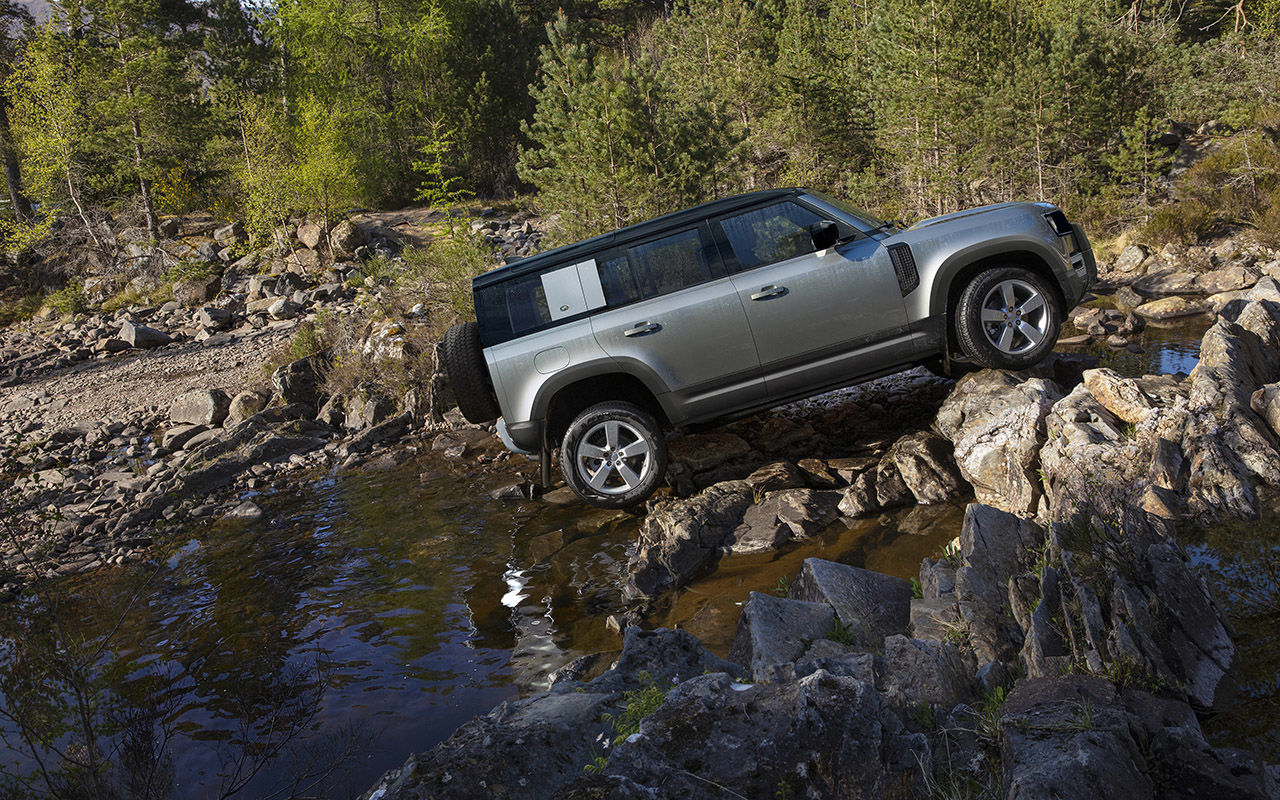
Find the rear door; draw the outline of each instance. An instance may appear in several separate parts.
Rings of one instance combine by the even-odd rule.
[[[846,245],[815,252],[807,226],[824,218],[805,205],[786,200],[770,206],[727,216],[717,221],[727,253],[725,259],[750,323],[769,397],[786,397],[848,380],[909,360],[912,354],[905,306],[893,266],[884,248],[874,239],[863,236]]]
[[[756,350],[738,290],[724,272],[706,222],[662,235],[658,238],[600,255],[595,262],[606,309],[592,316],[592,327],[599,345],[628,372],[658,380],[670,393],[663,400],[674,424],[710,418],[764,399],[765,391]]]

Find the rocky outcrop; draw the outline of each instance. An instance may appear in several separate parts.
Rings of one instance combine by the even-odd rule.
[[[786,543],[810,538],[828,527],[836,518],[839,493],[834,491],[818,491],[804,488],[767,492],[760,501],[746,509],[742,522],[725,541],[723,548],[732,553],[748,553],[774,550]]]
[[[1041,378],[1024,379],[1017,374],[1003,371],[985,370],[963,377],[939,410],[935,424],[936,431],[953,444],[956,464],[962,476],[972,486],[979,502],[1019,514],[1030,514],[1036,511],[1041,492],[1039,479],[1035,472],[1040,449],[1045,439],[1045,420],[1052,406],[1061,396],[1056,384]]]
[[[910,619],[911,588],[905,581],[876,572],[815,558],[805,560],[791,593],[796,599],[825,604],[833,609],[847,637],[862,646],[878,648],[886,636],[906,632]]]
[[[832,607],[826,603],[779,598],[753,591],[743,608],[733,646],[729,655],[730,660],[745,667],[755,681],[772,682],[795,678],[794,664],[813,643],[834,633],[835,618]]]
[[[631,600],[649,597],[683,585],[719,553],[724,542],[738,527],[747,508],[753,503],[753,489],[743,481],[731,481],[713,485],[693,498],[660,502],[645,518],[634,553],[628,561],[628,577],[623,594]]]

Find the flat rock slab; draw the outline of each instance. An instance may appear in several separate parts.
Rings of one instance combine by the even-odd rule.
[[[743,608],[734,642],[730,654],[730,660],[749,668],[755,681],[774,681],[790,679],[794,676],[794,663],[814,641],[824,638],[833,631],[835,619],[832,608],[828,604],[780,598],[753,591]]]
[[[823,530],[836,519],[840,493],[833,491],[818,491],[807,489],[788,489],[767,494],[761,502],[747,509],[742,524],[735,531],[726,548],[729,552],[738,553],[764,552],[775,549],[788,542],[810,538]]]
[[[168,334],[150,327],[128,321],[125,321],[116,337],[136,349],[147,349],[171,343],[173,339]]]
[[[920,703],[933,703],[949,709],[970,699],[974,691],[969,673],[956,645],[948,642],[925,640],[895,635],[885,638],[885,669],[884,686],[889,695],[903,706],[913,706]]]
[[[805,560],[792,592],[793,596],[800,600],[825,603],[832,607],[845,628],[852,633],[858,644],[874,649],[881,647],[886,636],[906,632],[910,621],[910,603],[913,591],[907,582],[898,578],[859,568],[815,558]]]

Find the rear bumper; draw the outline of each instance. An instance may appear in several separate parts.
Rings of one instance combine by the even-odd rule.
[[[1070,267],[1065,277],[1064,293],[1067,311],[1077,305],[1084,294],[1097,280],[1097,270],[1096,259],[1086,234],[1079,225],[1072,225],[1077,249],[1069,257]]]

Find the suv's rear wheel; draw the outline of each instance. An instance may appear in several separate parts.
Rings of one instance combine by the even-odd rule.
[[[987,270],[977,275],[963,290],[956,308],[956,335],[961,348],[968,357],[984,368],[1023,369],[1040,362],[1053,348],[1057,340],[1061,318],[1056,294],[1043,278],[1033,272],[1017,267],[1005,267]]]
[[[485,424],[497,419],[501,413],[485,362],[476,322],[467,322],[452,326],[446,333],[443,342],[444,365],[450,386],[463,416],[472,424]]]
[[[637,406],[622,402],[608,402],[591,406],[576,417],[566,431],[561,447],[561,468],[568,485],[589,504],[607,508],[623,508],[643,502],[655,491],[665,476],[668,450],[660,427],[654,416]]]

